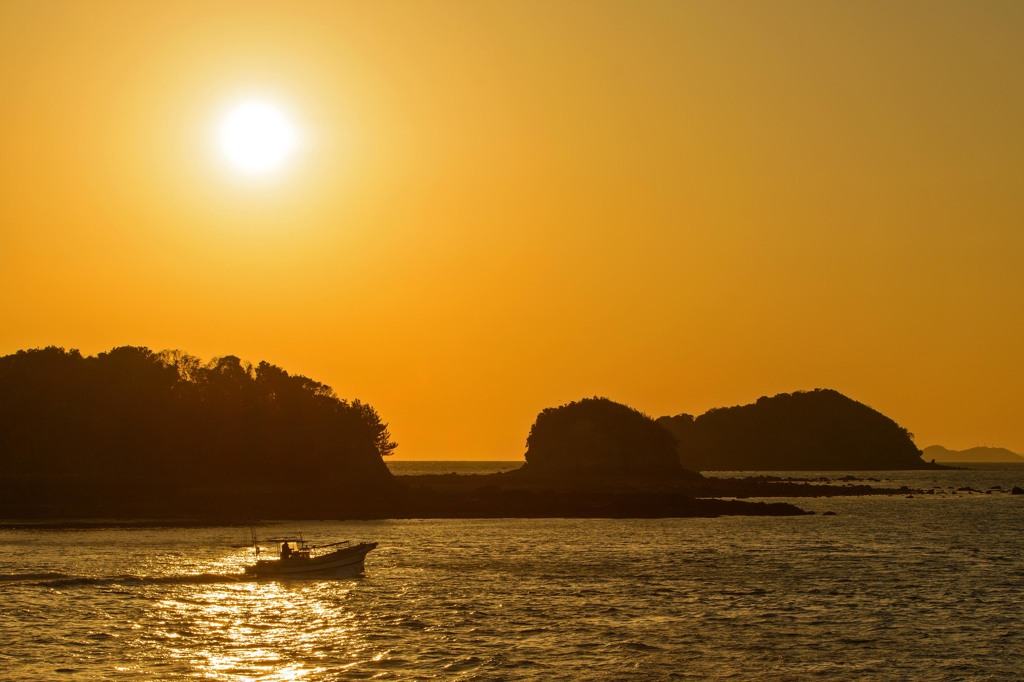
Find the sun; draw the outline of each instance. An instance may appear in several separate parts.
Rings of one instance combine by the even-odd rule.
[[[255,100],[238,103],[229,111],[222,121],[219,134],[220,147],[226,159],[233,167],[247,174],[258,175],[267,174],[281,167],[295,151],[298,136],[296,130],[280,108],[268,102]]]

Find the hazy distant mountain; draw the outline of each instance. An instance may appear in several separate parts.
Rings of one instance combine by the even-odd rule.
[[[924,469],[936,466],[923,460],[908,431],[886,416],[833,390],[819,389],[813,391],[762,397],[754,404],[712,410],[695,418],[687,414],[661,418],[657,421],[676,436],[680,460],[685,468],[698,471],[731,470],[869,470]]]
[[[926,461],[947,462],[1005,462],[1024,463],[1024,457],[1007,449],[981,446],[958,451],[949,449],[939,445],[933,445],[924,449],[923,457]]]

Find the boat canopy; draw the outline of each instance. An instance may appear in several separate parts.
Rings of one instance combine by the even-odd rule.
[[[308,545],[310,541],[304,540],[300,534],[295,536],[284,536],[262,539],[257,542],[262,543],[294,543],[303,546]],[[354,541],[350,540],[344,540],[321,545],[311,545],[312,548],[319,548],[350,544]]]

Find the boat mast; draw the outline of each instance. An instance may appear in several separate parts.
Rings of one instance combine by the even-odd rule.
[[[250,529],[251,537],[254,550],[256,557],[258,558],[260,553],[260,549],[257,538],[255,527],[251,525]]]

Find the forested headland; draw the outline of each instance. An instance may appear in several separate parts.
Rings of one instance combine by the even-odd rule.
[[[155,514],[193,508],[235,516],[287,513],[288,508],[309,507],[311,500],[326,510],[335,508],[341,499],[368,498],[368,492],[389,484],[392,478],[382,459],[396,448],[387,427],[370,404],[340,399],[330,387],[263,361],[253,366],[230,354],[207,362],[178,350],[156,352],[144,347],[122,346],[92,357],[58,347],[22,351],[0,358],[0,512],[34,510],[42,515]]]

